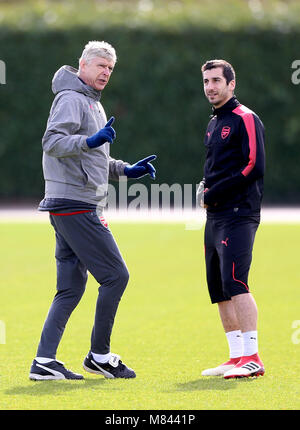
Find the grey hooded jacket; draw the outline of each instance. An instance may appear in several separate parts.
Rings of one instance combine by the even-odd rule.
[[[103,108],[99,101],[101,93],[85,84],[78,78],[76,69],[70,66],[63,66],[55,73],[52,83],[52,90],[55,96],[50,112],[45,133],[42,140],[43,152],[43,170],[45,182],[45,198],[59,198],[75,200],[97,205],[107,194],[108,179],[118,180],[120,176],[124,175],[124,168],[128,163],[111,158],[109,154],[110,145],[108,142],[97,148],[90,149],[87,145],[86,139],[105,126],[107,119]]]

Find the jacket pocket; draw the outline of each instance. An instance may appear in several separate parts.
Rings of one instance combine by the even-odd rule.
[[[81,168],[80,161],[77,157],[70,157],[58,158],[49,156],[46,154],[44,154],[43,159],[43,166],[44,176],[45,180],[80,186],[84,185],[85,177],[83,176],[83,172]]]
[[[107,184],[108,180],[108,174],[109,166],[108,159],[104,154],[99,152],[98,154],[94,153],[87,157],[81,159],[81,169],[83,173],[86,182],[85,185],[94,189],[102,185]]]

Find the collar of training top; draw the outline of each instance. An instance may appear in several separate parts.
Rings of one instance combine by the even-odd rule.
[[[231,111],[236,108],[240,104],[236,97],[234,96],[230,99],[223,105],[219,108],[212,108],[213,116],[215,115],[219,116],[228,111]]]
[[[84,85],[85,89],[83,92],[87,95],[93,98],[98,101],[101,99],[101,91],[93,88],[87,84],[78,76],[78,78],[81,82]]]

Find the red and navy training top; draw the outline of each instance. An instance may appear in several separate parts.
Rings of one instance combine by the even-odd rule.
[[[228,102],[219,108],[213,110],[213,115],[207,127],[204,143],[206,148],[206,156],[204,168],[204,174],[205,186],[208,190],[204,193],[204,203],[209,206],[208,210],[210,214],[233,208],[241,213],[259,213],[263,194],[263,179],[265,168],[264,133],[264,125],[256,114],[238,101],[236,97],[232,97]]]

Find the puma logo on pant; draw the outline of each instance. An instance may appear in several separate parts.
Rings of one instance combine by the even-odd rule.
[[[223,244],[227,247],[228,246],[228,242],[229,238],[226,238],[225,242],[223,239],[221,242],[221,244]]]

